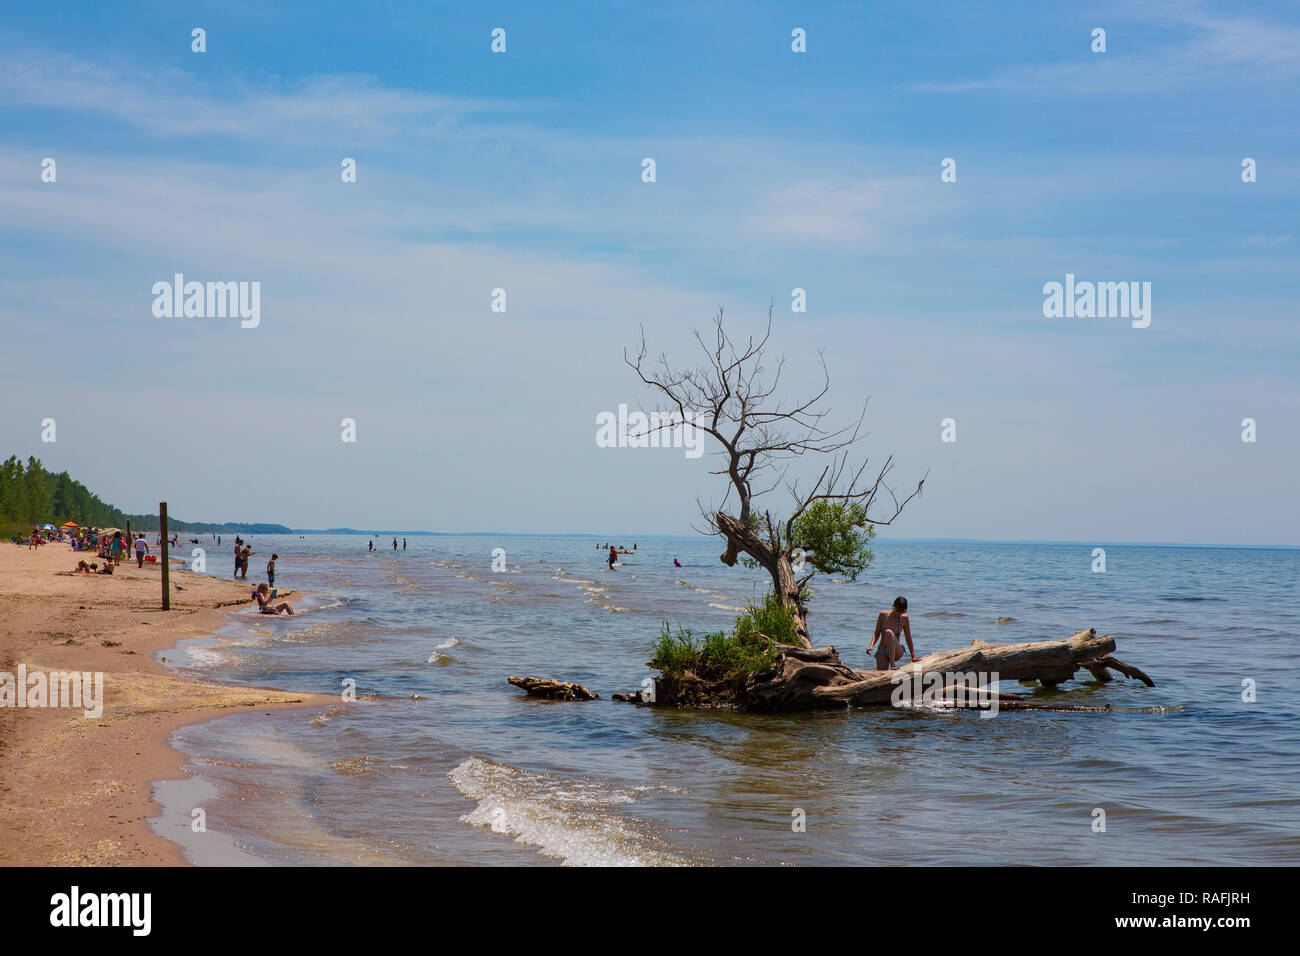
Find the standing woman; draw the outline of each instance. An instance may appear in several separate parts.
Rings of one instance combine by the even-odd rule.
[[[904,655],[900,635],[905,638],[912,663],[917,661],[910,629],[910,621],[907,614],[907,600],[900,596],[895,599],[891,610],[879,612],[873,637],[867,650],[869,655],[879,639],[881,645],[874,655],[878,671],[894,669],[897,661]]]

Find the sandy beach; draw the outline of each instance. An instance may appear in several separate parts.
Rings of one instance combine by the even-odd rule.
[[[0,707],[0,865],[185,865],[179,846],[153,834],[146,820],[160,812],[151,797],[151,781],[181,777],[184,757],[167,744],[177,727],[230,713],[338,703],[334,698],[191,681],[176,675],[153,656],[181,639],[211,635],[228,620],[220,608],[248,605],[251,586],[172,569],[171,611],[160,610],[160,567],[124,561],[113,576],[69,573],[79,559],[97,560],[62,543],[47,544],[34,551],[5,542],[0,545],[0,672],[66,671],[103,672],[103,715],[87,718],[83,709]],[[293,592],[281,592],[292,604]]]

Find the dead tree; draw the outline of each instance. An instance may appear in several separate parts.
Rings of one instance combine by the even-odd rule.
[[[747,338],[742,347],[724,329],[721,309],[715,318],[711,345],[697,330],[695,337],[707,361],[694,368],[673,368],[662,354],[651,364],[643,328],[638,354],[623,358],[642,380],[664,396],[667,416],[656,410],[648,433],[691,423],[719,441],[723,467],[711,473],[727,477],[725,496],[717,507],[700,506],[708,534],[719,534],[726,542],[721,562],[733,567],[741,553],[748,555],[771,575],[773,593],[792,616],[801,647],[812,648],[807,625],[807,588],[814,572],[796,574],[796,521],[817,502],[862,506],[865,525],[890,525],[923,488],[924,477],[902,498],[886,481],[895,463],[890,455],[879,468],[869,470],[867,460],[856,466],[850,461],[851,448],[861,439],[866,403],[855,421],[836,429],[823,424],[830,410],[822,404],[830,386],[824,353],[818,353],[824,383],[811,398],[791,403],[777,398],[783,359],[776,362],[769,379],[765,363],[773,316],[769,307],[767,327],[760,339]],[[797,481],[786,481],[790,463],[805,456],[828,458],[812,487],[800,490]],[[783,521],[756,500],[783,485],[793,501]],[[816,554],[807,558],[816,570],[832,570]]]

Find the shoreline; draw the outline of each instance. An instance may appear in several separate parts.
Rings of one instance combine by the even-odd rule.
[[[0,542],[0,671],[15,675],[21,663],[29,673],[72,670],[103,673],[102,715],[87,718],[80,708],[0,706],[0,865],[190,866],[181,845],[155,833],[148,822],[164,811],[152,796],[155,782],[190,779],[183,769],[190,757],[170,744],[173,732],[178,728],[237,713],[337,705],[335,697],[270,689],[224,685],[182,676],[154,656],[189,638],[213,638],[231,619],[222,609],[248,604],[252,582],[234,582],[172,568],[171,611],[160,610],[160,567],[124,561],[112,576],[67,574],[85,554],[58,542],[34,550]],[[294,605],[304,594],[282,590],[280,597]]]

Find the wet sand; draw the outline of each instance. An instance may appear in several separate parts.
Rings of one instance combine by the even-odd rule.
[[[154,834],[146,821],[160,812],[152,797],[152,781],[182,778],[185,756],[168,745],[175,728],[230,713],[338,704],[337,698],[192,681],[175,674],[154,656],[182,639],[211,635],[228,621],[221,607],[247,606],[252,583],[225,581],[171,568],[171,611],[161,611],[161,568],[125,560],[113,575],[69,574],[80,559],[100,560],[60,542],[34,550],[0,542],[0,670],[15,676],[21,663],[28,671],[104,672],[103,715],[87,719],[83,709],[0,707],[0,865],[185,865],[180,847]],[[225,553],[213,547],[208,559],[220,560]],[[281,590],[279,599],[294,601],[294,593]]]

